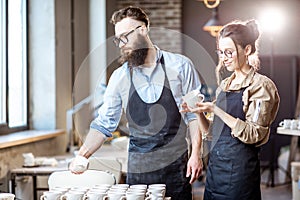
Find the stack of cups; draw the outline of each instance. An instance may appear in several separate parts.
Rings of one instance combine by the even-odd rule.
[[[43,192],[42,197],[41,195],[40,200],[59,200],[64,193],[60,191],[56,191],[52,190],[54,191],[47,191]]]
[[[35,158],[33,154],[31,153],[24,153],[22,154],[24,158],[24,163],[23,165],[28,167],[30,166],[34,166],[35,164]]]
[[[50,191],[46,191],[42,193],[44,194],[40,197],[40,200],[59,200],[61,197],[63,195],[69,191],[71,189],[68,187],[56,187],[52,188]]]
[[[148,189],[146,195],[147,196],[146,200],[164,200],[165,198],[166,189],[166,185],[164,184],[152,184],[148,186]]]
[[[147,189],[147,185],[143,184],[138,184],[134,185],[131,185],[126,192],[126,194],[125,198],[122,199],[125,200],[123,199],[129,200],[144,200],[146,195]]]
[[[128,184],[118,184],[114,185],[104,184],[96,185],[90,188],[86,187],[55,187],[48,191],[45,191],[39,200],[170,200],[170,197],[165,197],[166,191],[166,184],[153,184],[149,185],[143,184],[137,184],[129,186]]]
[[[84,198],[85,192],[83,191],[70,190],[64,194],[60,197],[60,200],[82,200]]]
[[[94,186],[85,194],[83,199],[86,200],[102,200],[107,194],[107,192],[111,186],[112,185],[106,184],[102,184],[100,185],[96,185]]]
[[[115,184],[117,185],[112,185],[108,191],[107,192],[106,196],[103,197],[103,200],[120,200],[124,198],[125,196],[126,198],[126,192],[129,187],[129,185],[127,184]]]
[[[283,127],[285,129],[300,130],[300,119],[285,119],[279,123],[279,126]]]

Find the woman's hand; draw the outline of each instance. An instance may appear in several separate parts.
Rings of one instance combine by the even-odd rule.
[[[205,112],[214,112],[214,103],[210,102],[200,102],[196,103],[196,107],[194,108],[189,107],[186,102],[183,102],[182,106],[181,104],[182,109],[183,110],[179,111],[184,113],[187,112],[197,113],[199,114]]]
[[[191,109],[193,108],[188,107],[188,106],[186,102],[184,102],[181,104],[181,108],[180,112],[184,113],[188,112],[192,112]]]
[[[197,111],[198,112],[208,112],[213,113],[214,111],[215,104],[211,102],[198,102],[200,103],[196,103],[197,109],[196,107]]]

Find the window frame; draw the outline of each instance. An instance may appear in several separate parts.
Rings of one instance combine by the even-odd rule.
[[[11,127],[9,127],[9,87],[8,89],[9,82],[9,78],[8,80],[9,75],[8,50],[8,45],[9,47],[8,40],[8,28],[9,30],[8,23],[8,1],[10,0],[5,0],[5,22],[4,26],[5,30],[4,29],[5,35],[5,40],[3,45],[5,46],[5,51],[4,55],[5,63],[4,68],[5,66],[5,73],[6,79],[5,92],[6,96],[5,99],[6,103],[5,108],[5,112],[6,118],[4,123],[0,123],[0,135],[3,135],[11,133],[26,130],[30,129],[29,128],[29,112],[30,114],[29,105],[29,59],[28,61],[29,55],[29,48],[28,39],[29,35],[28,26],[29,28],[28,21],[28,0],[23,0],[25,4],[25,11],[26,13],[24,18],[25,26],[25,35],[24,39],[27,46],[23,49],[26,51],[24,64],[26,65],[26,71],[25,75],[26,83],[26,87],[27,93],[25,98],[27,102],[25,108],[27,110],[26,115],[26,124],[21,126]]]

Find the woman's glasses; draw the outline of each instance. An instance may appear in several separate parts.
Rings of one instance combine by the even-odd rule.
[[[223,51],[218,49],[217,48],[216,52],[220,59],[221,58],[222,58],[224,54],[227,58],[232,58],[233,56],[233,52],[234,54],[235,50],[231,50],[227,49]]]
[[[114,43],[118,48],[121,41],[124,45],[128,43],[129,39],[128,41],[128,36],[133,33],[136,29],[140,28],[142,26],[139,26],[129,32],[125,34],[122,34],[118,37],[114,37],[113,40]]]

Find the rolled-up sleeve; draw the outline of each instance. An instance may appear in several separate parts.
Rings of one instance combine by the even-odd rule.
[[[201,86],[202,86],[200,81],[199,76],[191,60],[187,59],[187,61],[183,66],[181,73],[183,81],[182,82],[182,87],[183,95],[184,95],[193,90],[201,90]],[[187,121],[189,121],[189,122],[196,119],[196,115],[194,113],[188,112],[190,113],[186,113]]]
[[[120,77],[117,73],[113,73],[111,77],[104,95],[103,105],[99,108],[98,112],[98,116],[91,122],[90,127],[90,128],[95,129],[102,133],[107,137],[111,137],[112,135],[111,133],[116,130],[120,120],[122,112],[122,101],[120,93],[117,86],[119,85]]]
[[[256,82],[256,84],[251,85],[244,91],[243,96],[244,109],[246,120],[244,121],[238,119],[236,124],[234,128],[232,128],[232,135],[245,143],[252,144],[256,144],[257,147],[264,144],[268,141],[270,132],[270,125],[274,120],[277,114],[279,106],[279,101],[280,101],[277,89],[275,85],[271,80],[264,76],[259,76],[260,80]]]

